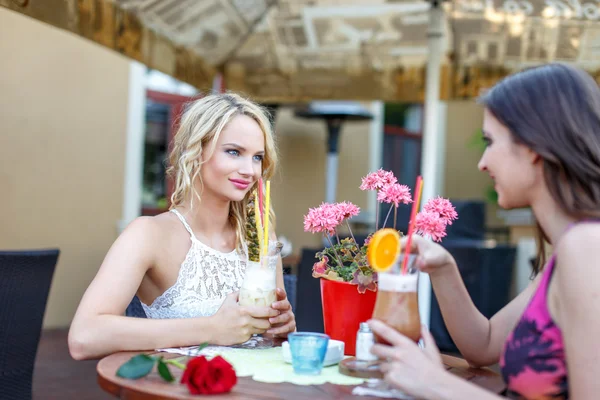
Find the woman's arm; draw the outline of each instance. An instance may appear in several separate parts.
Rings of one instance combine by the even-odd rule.
[[[562,332],[565,348],[570,398],[577,400],[584,399],[597,399],[600,392],[600,348],[597,343],[600,333],[600,274],[600,224],[581,224],[571,229],[560,242],[557,249],[557,265],[554,275],[556,280],[555,303],[557,307],[555,319]]]
[[[370,320],[369,324],[374,333],[383,338],[392,345],[375,344],[370,351],[382,360],[380,366],[386,382],[418,398],[424,398],[432,400],[454,400],[463,399],[496,400],[501,398],[494,394],[450,373],[444,368],[439,351],[431,334],[424,326],[421,333],[424,344],[424,349],[420,349],[411,339],[399,333],[393,328],[377,320]]]
[[[110,249],[97,274],[84,294],[71,325],[69,333],[69,347],[72,357],[76,359],[96,358],[113,352],[125,350],[142,350],[197,343],[208,340],[206,333],[211,331],[210,327],[193,326],[189,321],[177,320],[172,321],[131,318],[121,316],[135,294],[145,274],[155,264],[155,249],[160,237],[156,223],[150,218],[138,218],[125,229]],[[195,321],[199,325],[211,323],[207,320]]]
[[[467,291],[456,264],[431,274],[432,285],[446,326],[453,340],[463,356],[471,365],[480,367],[491,365],[498,362],[504,343],[521,316],[539,283],[539,276],[529,284],[527,288],[499,311],[489,320],[476,308]]]
[[[244,342],[251,334],[264,332],[271,325],[263,318],[277,315],[277,311],[266,308],[255,309],[237,306],[235,294],[228,296],[223,305],[214,316],[202,318],[156,320],[123,316],[124,311],[136,292],[148,269],[155,265],[156,256],[162,236],[160,227],[151,218],[141,217],[130,224],[115,242],[109,251],[96,276],[84,294],[71,325],[68,338],[70,354],[77,360],[83,359],[98,358],[117,351],[144,350],[167,347],[195,345],[205,342],[220,344],[230,344]],[[262,315],[263,319],[255,318]]]
[[[455,261],[448,251],[441,246],[414,234],[412,242],[412,248],[413,254],[418,254],[417,265],[423,272],[429,273],[434,291],[445,323],[452,338],[465,359],[473,366],[485,366],[493,364],[498,361],[504,342],[522,314],[539,282],[539,276],[520,294],[489,320],[476,308],[466,289]],[[406,244],[406,237],[402,241]]]

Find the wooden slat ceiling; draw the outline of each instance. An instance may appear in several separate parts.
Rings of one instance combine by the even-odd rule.
[[[427,51],[428,4],[424,1],[384,0],[0,0],[0,5],[85,37],[203,90],[211,87],[213,78],[218,73],[223,74],[227,88],[245,93],[261,101],[286,102],[319,99],[382,99],[388,101],[423,101]],[[472,97],[513,70],[555,60],[578,63],[600,80],[600,5],[597,1],[521,0],[456,0],[446,3],[445,50],[441,96],[446,99]]]

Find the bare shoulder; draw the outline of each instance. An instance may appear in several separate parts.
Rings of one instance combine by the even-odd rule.
[[[152,240],[154,237],[160,233],[160,226],[157,222],[155,217],[142,216],[135,219],[126,227],[122,233],[122,235],[127,237],[131,239],[136,239],[144,242],[148,240]]]
[[[570,293],[577,297],[584,293],[596,292],[600,291],[600,245],[600,223],[581,223],[569,230],[560,241],[556,249],[557,263],[559,267],[556,271],[559,283],[558,287],[560,292],[561,296]]]
[[[580,223],[568,231],[560,241],[556,249],[557,258],[561,264],[568,263],[574,264],[574,266],[568,268],[585,268],[585,265],[592,266],[600,257],[600,227],[600,223]]]
[[[600,236],[600,220],[596,221],[582,222],[577,224],[571,229],[566,233],[563,241],[575,238],[579,240],[587,238],[591,239],[595,238],[597,240]]]
[[[125,229],[122,234],[129,241],[137,241],[136,245],[149,246],[159,246],[167,241],[173,231],[177,228],[178,224],[176,216],[169,212],[165,212],[156,216],[145,216],[139,217],[132,221]]]

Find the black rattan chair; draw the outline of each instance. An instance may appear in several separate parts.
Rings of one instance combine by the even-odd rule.
[[[126,309],[125,314],[125,315],[129,317],[143,318],[147,318],[147,317],[139,299],[136,294],[136,297],[135,295]]]
[[[34,365],[41,332],[48,295],[59,254],[59,249],[46,250],[0,252],[0,400],[27,400],[32,398],[32,381]]]
[[[297,276],[292,274],[284,274],[284,288],[293,311],[295,312],[296,308],[296,298],[297,280]]]
[[[317,260],[314,255],[321,249],[315,249],[303,248],[300,261],[298,267],[295,306],[295,315],[298,331],[324,332],[324,326],[321,297],[320,280],[312,277],[312,267]]]
[[[500,244],[492,246],[486,246],[483,241],[463,240],[453,240],[441,243],[452,255],[456,260],[460,274],[467,290],[475,306],[485,317],[490,318],[510,301],[510,290],[516,254],[516,247],[508,244]],[[445,325],[437,299],[432,290],[430,330],[440,350],[451,352],[458,352],[458,349],[452,339]]]

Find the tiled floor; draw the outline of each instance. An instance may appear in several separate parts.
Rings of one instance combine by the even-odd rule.
[[[113,397],[102,391],[96,381],[96,367],[97,361],[74,361],[68,353],[67,338],[67,329],[47,330],[42,333],[42,337],[39,344],[33,379],[33,400],[109,400]]]

